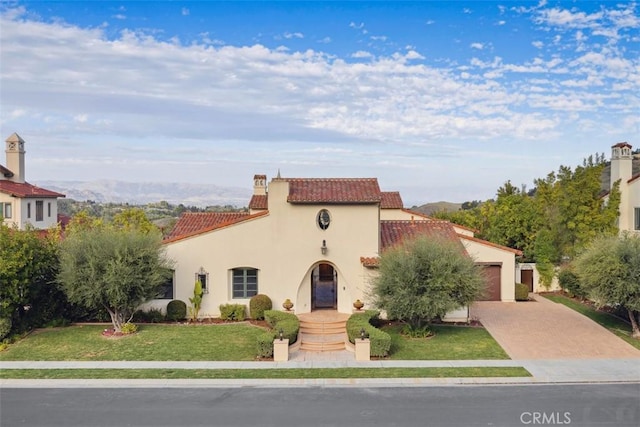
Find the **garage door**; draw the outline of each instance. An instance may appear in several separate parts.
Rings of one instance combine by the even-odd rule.
[[[486,285],[484,293],[479,300],[488,301],[501,301],[501,265],[483,265],[483,272],[486,279]]]

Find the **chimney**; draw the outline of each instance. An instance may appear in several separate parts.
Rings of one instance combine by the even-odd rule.
[[[254,195],[266,195],[266,182],[267,178],[266,175],[254,175]]]
[[[13,176],[8,179],[18,183],[25,183],[25,155],[24,146],[25,142],[17,133],[13,133],[10,137],[6,139],[6,168],[10,170],[13,174]]]
[[[611,182],[610,186],[612,187],[615,182],[620,179],[623,184],[632,178],[632,161],[633,163],[632,146],[626,142],[622,142],[612,146],[611,169]]]

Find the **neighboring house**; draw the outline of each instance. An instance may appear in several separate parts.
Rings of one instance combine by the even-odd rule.
[[[236,303],[248,305],[249,298],[258,293],[269,295],[278,310],[286,298],[293,300],[296,314],[326,308],[350,313],[357,298],[368,304],[370,297],[368,293],[370,281],[377,273],[379,254],[405,238],[420,235],[459,242],[478,264],[485,266],[487,281],[486,300],[514,301],[515,257],[521,252],[475,238],[472,230],[405,210],[399,192],[381,192],[376,178],[340,179],[275,178],[267,185],[266,175],[255,175],[254,180],[254,194],[249,205],[249,212],[223,213],[183,213],[164,243],[169,257],[175,261],[173,292],[165,292],[166,297],[189,301],[196,280],[200,280],[205,290],[201,312],[202,317],[219,316],[219,304]],[[155,300],[152,304],[160,308],[167,301]]]
[[[37,229],[45,229],[54,226],[58,223],[58,212],[57,199],[65,195],[41,188],[31,184],[25,181],[25,141],[14,132],[6,141],[6,166],[0,165],[0,216],[5,224],[23,229],[29,224]]]
[[[618,227],[621,232],[627,231],[630,232],[640,233],[640,173],[633,174],[633,166],[634,156],[632,153],[632,146],[626,142],[622,142],[612,146],[612,152],[610,174],[610,190],[617,181],[619,181],[621,198],[620,205],[620,214],[618,220]]]

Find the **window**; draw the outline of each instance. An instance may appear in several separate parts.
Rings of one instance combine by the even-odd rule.
[[[48,214],[47,216],[50,218],[51,216],[51,202],[48,202],[47,208]]]
[[[31,218],[31,203],[29,203],[31,202],[27,203],[27,218]]]
[[[158,299],[174,299],[174,272],[172,271],[170,276],[166,280],[165,282],[160,285],[159,289],[159,293]]]
[[[238,268],[232,270],[232,298],[249,298],[257,294],[258,292],[257,269],[249,268]]]
[[[12,217],[12,207],[11,203],[0,203],[0,216],[1,216],[5,219],[11,219]]]
[[[195,278],[196,281],[200,281],[202,288],[203,293],[208,293],[208,276],[209,276],[208,272],[204,271],[202,267],[201,267],[199,271],[196,273]]]
[[[43,221],[44,215],[44,202],[42,201],[36,201],[36,221]]]
[[[640,230],[640,207],[636,207],[634,210],[635,215],[634,216],[634,229],[636,230]]]

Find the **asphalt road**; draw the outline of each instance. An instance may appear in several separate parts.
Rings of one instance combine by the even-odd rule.
[[[2,427],[25,426],[62,426],[66,427],[117,426],[234,426],[251,427],[274,426],[442,426],[447,427],[548,425],[638,427],[640,423],[640,384],[585,384],[569,385],[442,386],[419,388],[174,388],[45,389],[0,388],[0,423]]]

